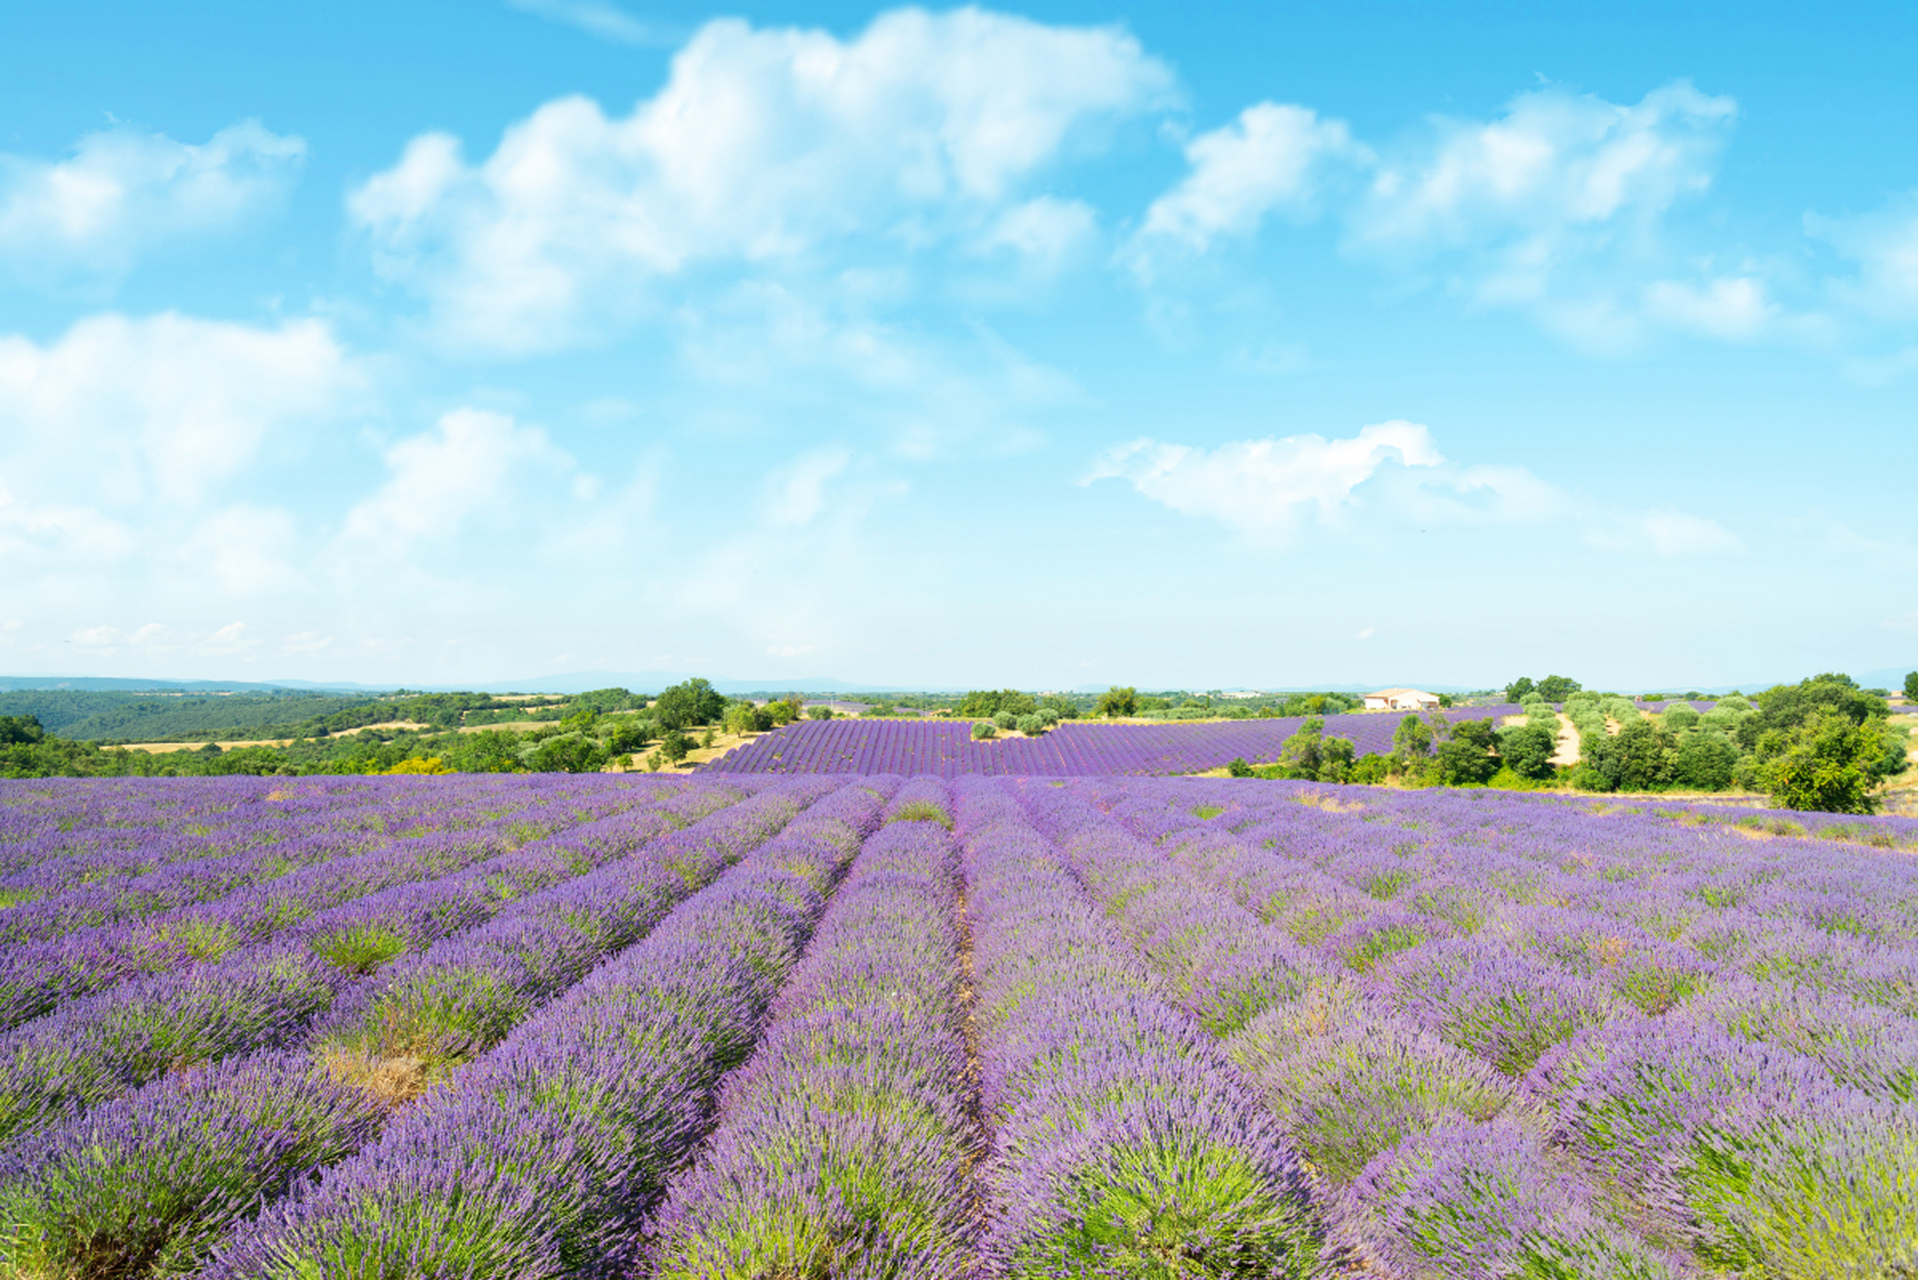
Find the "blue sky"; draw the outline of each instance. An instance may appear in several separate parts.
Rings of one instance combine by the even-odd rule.
[[[880,685],[1290,686],[1411,681],[1470,685],[1559,670],[1605,686],[1708,685],[1917,665],[1918,92],[1905,63],[1918,15],[1891,7],[1375,5],[873,9],[842,5],[620,8],[587,0],[497,3],[45,7],[0,18],[0,666],[7,673],[473,683],[576,670],[676,670],[772,681],[823,674]]]

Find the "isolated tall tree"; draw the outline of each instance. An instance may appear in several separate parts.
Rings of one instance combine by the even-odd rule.
[[[1918,671],[1912,671],[1905,676],[1903,684],[1903,694],[1908,701],[1918,703]]]
[[[1098,714],[1109,718],[1122,717],[1129,717],[1137,714],[1138,700],[1136,688],[1130,687],[1111,686],[1100,698],[1096,708]]]
[[[1521,677],[1507,685],[1505,690],[1508,701],[1516,703],[1523,701],[1526,696],[1534,692],[1537,687],[1529,677]]]

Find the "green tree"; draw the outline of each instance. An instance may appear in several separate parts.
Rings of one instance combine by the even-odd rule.
[[[1403,760],[1420,760],[1432,753],[1434,734],[1430,725],[1415,714],[1407,714],[1395,728],[1393,736],[1393,754]]]
[[[1903,695],[1909,702],[1918,703],[1918,671],[1913,671],[1906,675],[1903,682]]]
[[[1616,735],[1599,732],[1584,735],[1581,750],[1582,760],[1574,778],[1575,784],[1586,789],[1602,791],[1642,791],[1659,789],[1672,781],[1675,750],[1670,738],[1650,720],[1641,716],[1625,722]]]
[[[1536,684],[1536,692],[1548,702],[1557,703],[1563,702],[1573,694],[1580,691],[1582,687],[1579,681],[1556,675],[1549,675]]]
[[[1436,749],[1435,757],[1439,781],[1450,784],[1483,784],[1497,772],[1500,762],[1496,752],[1496,731],[1489,720],[1474,719],[1454,723]]]
[[[1506,701],[1514,703],[1521,703],[1527,695],[1534,693],[1537,686],[1529,677],[1521,677],[1505,686]]]
[[[1697,790],[1716,791],[1731,786],[1738,759],[1736,747],[1725,735],[1707,730],[1696,730],[1685,733],[1680,737],[1673,761],[1672,780],[1676,786]]]
[[[611,722],[611,727],[605,738],[607,749],[612,755],[624,755],[641,749],[650,738],[652,725],[648,721],[635,716],[623,716]]]
[[[30,715],[0,716],[0,746],[37,744],[45,739],[45,732],[37,716]]]
[[[1876,781],[1873,770],[1883,751],[1878,733],[1838,712],[1820,711],[1786,736],[1782,742],[1772,743],[1761,772],[1775,806],[1791,809],[1862,814],[1876,812],[1880,805],[1871,790]]]
[[[1279,762],[1290,777],[1312,779],[1316,778],[1324,762],[1324,721],[1317,717],[1309,717],[1303,721],[1299,729],[1282,743]]]
[[[807,708],[806,714],[809,719],[820,721],[830,720],[834,718],[835,714],[834,708],[829,705],[820,704]]]
[[[1848,676],[1838,673],[1824,673],[1793,685],[1775,686],[1758,695],[1758,714],[1745,719],[1739,726],[1740,744],[1750,749],[1756,748],[1760,738],[1769,733],[1780,731],[1790,732],[1825,713],[1840,715],[1856,724],[1887,717],[1889,708],[1885,700],[1862,689]]]
[[[685,759],[693,747],[692,740],[675,728],[667,732],[662,739],[658,749],[666,761],[677,764]]]
[[[1555,771],[1552,758],[1556,748],[1555,734],[1541,726],[1528,724],[1505,729],[1498,734],[1498,751],[1505,764],[1521,777],[1533,780],[1551,779]]]
[[[739,734],[761,731],[772,727],[771,715],[746,700],[729,704],[724,716],[723,725],[727,732]]]
[[[1355,744],[1349,739],[1335,735],[1322,738],[1317,779],[1322,782],[1345,783],[1352,772],[1355,762]]]
[[[704,678],[694,678],[663,690],[654,703],[653,719],[665,729],[673,730],[716,722],[723,715],[727,701]]]
[[[1016,717],[1032,713],[1037,709],[1038,703],[1031,695],[1012,689],[997,690],[975,690],[967,693],[954,710],[956,716],[964,718],[993,718],[1008,713]]]
[[[456,735],[441,757],[448,766],[458,772],[487,773],[505,773],[519,771],[523,766],[518,754],[519,739],[517,734],[504,730],[482,730],[476,732]]]
[[[607,762],[610,756],[604,746],[596,740],[580,733],[564,733],[539,741],[522,759],[528,768],[536,772],[560,772],[575,773],[598,772]]]
[[[1128,717],[1136,715],[1139,709],[1139,701],[1136,688],[1130,687],[1111,686],[1099,699],[1096,710],[1099,715],[1109,718]]]

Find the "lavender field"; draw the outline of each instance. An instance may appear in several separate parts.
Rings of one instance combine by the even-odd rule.
[[[1908,1278],[1918,1274],[1918,823],[1515,795],[1113,775],[1157,766],[1178,743],[1142,734],[1110,768],[1019,777],[858,774],[571,775],[15,782],[0,793],[0,1274],[39,1277],[730,1277],[765,1280],[1129,1277]]]
[[[1255,762],[1277,759],[1284,741],[1300,729],[1304,716],[1200,723],[1110,724],[1066,722],[1038,737],[973,741],[967,721],[836,720],[796,722],[752,741],[703,767],[709,773],[835,773],[929,775],[950,778],[968,774],[1066,777],[1193,774],[1223,767],[1236,757]],[[1390,753],[1393,733],[1404,716],[1388,714],[1348,714],[1322,717],[1325,734],[1352,739],[1358,756]],[[1454,719],[1480,719],[1519,714],[1522,707],[1511,705],[1465,708],[1443,713]]]

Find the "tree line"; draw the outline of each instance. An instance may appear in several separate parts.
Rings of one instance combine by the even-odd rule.
[[[1883,784],[1909,767],[1910,727],[1893,721],[1885,691],[1865,690],[1845,674],[1826,673],[1789,685],[1777,685],[1750,699],[1734,694],[1702,712],[1682,700],[1650,714],[1622,695],[1590,693],[1568,677],[1515,681],[1506,691],[1526,709],[1524,723],[1498,728],[1487,720],[1449,721],[1440,716],[1407,715],[1395,729],[1391,752],[1357,757],[1351,740],[1325,734],[1323,719],[1309,719],[1284,743],[1278,760],[1258,766],[1236,759],[1228,768],[1233,775],[1360,783],[1396,781],[1409,785],[1532,787],[1563,785],[1592,792],[1761,791],[1779,808],[1863,814],[1881,809]],[[1560,727],[1556,700],[1579,734],[1580,758],[1575,765],[1556,764]],[[1904,681],[1905,696],[1918,703],[1918,671]]]
[[[761,706],[720,695],[706,679],[694,678],[649,697],[620,688],[594,690],[565,699],[544,699],[532,705],[473,694],[427,694],[404,696],[302,722],[285,746],[245,745],[224,749],[212,742],[198,749],[152,754],[118,744],[76,740],[48,733],[34,715],[0,716],[0,777],[89,776],[180,776],[482,772],[591,772],[627,756],[652,770],[680,763],[699,745],[711,745],[718,730],[758,732],[798,718],[802,703],[796,694]],[[538,722],[531,727],[471,729],[474,710]],[[361,726],[401,720],[429,726],[423,730],[354,728],[356,719]]]

